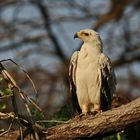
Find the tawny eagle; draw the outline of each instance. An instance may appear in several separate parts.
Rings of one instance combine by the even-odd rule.
[[[96,31],[89,29],[83,29],[85,30],[81,30],[74,35],[74,38],[78,38],[82,40],[83,41],[83,45],[81,47],[80,51],[75,51],[72,56],[70,62],[69,72],[70,84],[70,91],[74,110],[80,114],[86,114],[89,112],[98,112],[107,110],[111,108],[113,93],[115,92],[116,82],[115,74],[111,65],[111,62],[108,56],[103,53],[102,43],[99,35]]]

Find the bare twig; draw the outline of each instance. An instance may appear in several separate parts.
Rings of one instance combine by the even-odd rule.
[[[15,60],[9,59],[4,59],[0,61],[1,62],[10,61],[20,68],[25,74],[31,83],[36,94],[36,97],[38,93],[37,92],[35,85],[33,81],[30,77],[27,71],[25,70],[23,70],[25,69],[14,61]]]
[[[53,120],[40,120],[35,122],[40,123],[67,123],[69,121],[65,121]]]
[[[20,135],[21,140],[23,140],[23,130],[21,126],[19,127]]]
[[[0,132],[0,137],[4,135],[9,132],[13,124],[13,120],[12,120],[7,130],[1,133]]]
[[[8,113],[4,113],[0,112],[0,120],[2,120],[12,118],[14,119],[15,117],[15,113],[13,112]]]
[[[5,80],[6,78],[8,85],[9,88],[16,89],[18,90],[19,94],[21,97],[25,105],[27,111],[29,115],[31,120],[32,120],[32,115],[26,100],[24,95],[20,88],[16,83],[14,79],[12,77],[0,62],[1,66],[1,72]],[[18,114],[18,110],[15,97],[14,93],[13,91],[13,96],[11,97],[12,99],[13,107],[16,114],[17,116]]]
[[[8,94],[10,95],[5,95],[1,97],[0,98],[1,99],[7,98],[13,96],[13,94]]]
[[[29,114],[31,115],[31,113],[29,113],[29,108],[26,102],[27,102],[25,98],[29,98],[28,99],[33,106],[38,110],[41,112],[42,112],[42,110],[32,99],[27,96],[26,97],[26,93],[25,95],[24,93],[16,83],[14,79],[12,77],[2,65],[1,64],[2,70],[3,71],[1,71],[3,75],[6,79],[8,78],[12,83],[12,85],[13,83],[12,88],[14,87],[19,90],[20,95],[24,101],[25,103],[25,105],[27,109]],[[36,94],[37,97],[38,94],[36,88],[32,80],[26,71],[27,70],[24,70],[22,66],[19,65],[11,59],[3,59],[5,60],[1,60],[0,62],[10,61],[16,65],[25,73],[27,77],[30,81]]]
[[[32,99],[28,98],[28,97],[20,88],[17,84],[16,82],[4,67],[0,62],[0,71],[2,75],[4,80],[6,80],[7,84],[8,84],[8,88],[12,89],[13,93],[13,96],[11,97],[13,105],[14,110],[14,114],[16,115],[10,114],[5,114],[1,113],[0,115],[1,119],[7,119],[11,118],[16,121],[19,125],[20,133],[20,139],[26,136],[30,133],[32,133],[34,138],[38,140],[39,138],[38,133],[39,132],[35,130],[38,129],[43,129],[40,125],[34,122],[33,119],[31,112],[29,105],[28,107],[27,99],[40,111],[42,111],[36,104]],[[19,114],[16,102],[16,98],[15,94],[17,91],[20,96],[22,100],[23,101],[29,116],[28,120],[24,119],[24,116],[19,115]],[[23,127],[23,126],[27,127],[27,130],[31,130],[26,132],[27,133],[22,133],[21,127]],[[3,132],[2,135],[6,133],[11,129],[11,124],[9,128],[9,129]]]

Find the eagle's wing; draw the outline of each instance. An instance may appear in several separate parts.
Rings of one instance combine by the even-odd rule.
[[[101,76],[101,108],[102,110],[106,110],[111,108],[112,100],[113,95],[116,89],[116,79],[113,68],[112,68],[110,59],[109,58],[109,57],[102,53],[100,56],[99,61]]]
[[[81,109],[78,102],[76,91],[76,71],[77,65],[78,55],[78,51],[75,51],[72,56],[70,62],[69,71],[69,75],[70,87],[70,91],[71,97],[73,108],[75,112],[80,114],[81,113],[82,113]]]

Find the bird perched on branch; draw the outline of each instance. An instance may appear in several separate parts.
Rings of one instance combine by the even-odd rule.
[[[83,41],[83,45],[81,47],[80,51],[75,51],[72,56],[70,62],[69,72],[70,84],[70,89],[72,100],[74,110],[80,114],[83,113],[81,114],[93,113],[107,110],[111,108],[112,100],[113,93],[115,92],[115,88],[116,84],[115,76],[109,57],[103,53],[102,43],[99,35],[96,31],[89,29],[83,29],[85,30],[81,30],[74,35],[74,38],[78,38],[82,40]]]

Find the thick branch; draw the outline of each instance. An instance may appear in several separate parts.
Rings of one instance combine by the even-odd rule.
[[[137,99],[131,102],[126,105],[121,105],[123,106],[95,115],[97,116],[85,116],[80,119],[80,117],[77,117],[71,120],[65,124],[59,125],[58,126],[47,129],[46,134],[46,139],[68,139],[72,139],[80,137],[90,137],[105,136],[113,133],[118,132],[130,126],[134,125],[140,121],[140,98]]]

